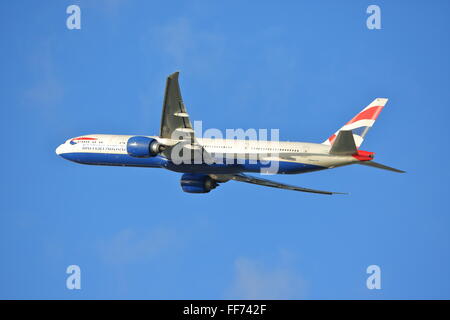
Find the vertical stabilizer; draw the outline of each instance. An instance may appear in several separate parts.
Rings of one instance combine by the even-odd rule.
[[[326,140],[322,143],[328,145],[333,145],[340,131],[350,131],[352,132],[356,147],[359,148],[363,142],[366,135],[370,128],[372,127],[388,100],[387,98],[377,98],[365,108],[348,122],[341,128]]]

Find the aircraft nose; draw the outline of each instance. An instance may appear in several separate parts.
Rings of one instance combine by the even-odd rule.
[[[57,155],[61,155],[63,147],[63,145],[59,145],[55,150],[55,152]]]

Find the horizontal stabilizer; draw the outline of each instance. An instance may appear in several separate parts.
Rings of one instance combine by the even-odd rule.
[[[373,161],[360,161],[362,162],[358,162],[358,164],[369,166],[377,168],[391,171],[401,173],[405,173],[405,171],[404,171],[387,166]]]
[[[350,130],[341,130],[337,135],[332,146],[330,150],[330,154],[339,155],[351,155],[356,153],[357,151],[352,131]]]

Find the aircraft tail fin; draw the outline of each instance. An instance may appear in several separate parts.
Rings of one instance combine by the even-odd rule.
[[[352,132],[356,148],[359,148],[363,142],[366,135],[369,130],[375,122],[378,116],[386,104],[388,100],[387,98],[377,98],[365,108],[348,122],[341,128],[326,140],[322,143],[328,145],[333,145],[337,138],[338,134],[342,131],[350,131]]]

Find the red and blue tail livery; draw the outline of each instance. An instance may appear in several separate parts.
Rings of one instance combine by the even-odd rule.
[[[354,138],[356,147],[359,148],[363,142],[365,137],[369,130],[373,125],[389,99],[383,98],[377,98],[370,104],[348,122],[325,141],[324,140],[324,144],[332,145],[336,138],[339,132],[345,130],[351,130]]]

